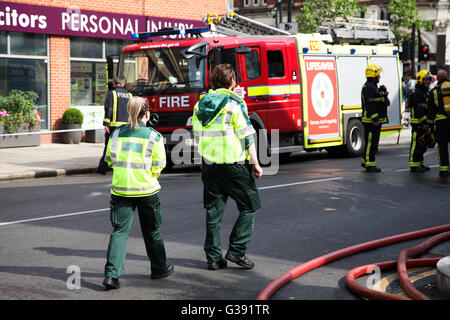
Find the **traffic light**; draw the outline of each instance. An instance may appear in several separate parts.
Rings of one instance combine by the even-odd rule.
[[[428,59],[429,53],[429,45],[425,44],[424,44],[419,47],[419,51],[418,60],[421,61],[426,61]]]

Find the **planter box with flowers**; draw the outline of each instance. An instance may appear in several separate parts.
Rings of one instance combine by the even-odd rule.
[[[43,120],[41,119],[40,114],[36,109],[35,101],[36,101],[38,97],[36,93],[30,91],[24,92],[17,90],[11,90],[10,94],[6,97],[0,97],[0,148],[37,146],[41,144],[40,134],[15,135],[18,133],[39,132],[41,127],[40,124]]]

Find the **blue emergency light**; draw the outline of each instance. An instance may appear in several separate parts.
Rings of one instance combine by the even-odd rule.
[[[144,39],[154,37],[158,37],[174,35],[199,34],[210,31],[209,27],[198,27],[200,28],[184,29],[162,29],[156,32],[151,32],[137,33],[131,34],[131,38],[134,39]]]

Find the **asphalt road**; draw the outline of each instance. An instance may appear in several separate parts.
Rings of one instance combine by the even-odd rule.
[[[428,151],[425,163],[432,166],[432,170],[424,174],[411,174],[408,169],[408,146],[381,147],[377,155],[377,163],[384,171],[378,174],[366,174],[359,165],[360,158],[331,158],[325,153],[295,154],[281,162],[278,174],[265,176],[258,183],[263,206],[256,218],[254,235],[248,249],[248,255],[256,263],[253,270],[242,270],[230,263],[228,269],[208,272],[203,250],[204,230],[204,210],[202,204],[202,186],[199,167],[176,167],[161,177],[161,197],[163,213],[162,235],[165,241],[168,261],[175,265],[175,273],[166,279],[152,280],[137,216],[134,221],[128,244],[127,259],[120,290],[105,291],[102,285],[106,251],[111,230],[109,215],[109,188],[112,175],[81,175],[0,183],[0,300],[69,299],[84,300],[137,299],[166,300],[253,300],[273,279],[303,263],[327,253],[360,243],[398,234],[450,223],[450,179],[440,178],[438,174],[436,149]],[[352,268],[365,264],[396,259],[401,250],[418,244],[426,239],[422,238],[361,253],[327,264],[300,277],[285,286],[273,296],[272,300],[359,300],[357,296],[345,288],[344,275]],[[237,216],[236,204],[229,200],[222,226],[222,247],[225,252],[230,231]],[[429,254],[436,256],[450,255],[450,244],[443,243],[432,248]],[[74,270],[80,270],[81,281],[78,289]]]

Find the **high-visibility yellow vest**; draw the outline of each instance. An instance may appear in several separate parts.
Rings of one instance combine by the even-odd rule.
[[[449,115],[450,117],[450,81],[444,81],[441,85],[441,91],[442,95],[443,103],[444,110],[448,117]]]
[[[432,92],[433,97],[432,97],[434,104],[437,109],[437,113],[435,117],[435,121],[447,119],[450,115],[450,81],[443,81],[440,86],[433,89]],[[439,87],[440,89],[440,95],[439,92]],[[440,102],[440,97],[442,99]]]
[[[145,196],[157,193],[161,188],[157,178],[160,173],[166,165],[166,157],[164,143],[161,134],[154,130],[146,127],[142,122],[141,125],[133,130],[127,125],[114,130],[108,142],[107,151],[105,156],[105,160],[113,169],[113,175],[111,193],[118,196],[129,197],[136,197]]]
[[[113,105],[111,118],[107,117],[106,113],[103,121],[104,125],[111,127],[119,127],[128,123],[127,103],[132,96],[132,94],[125,91],[126,90],[120,90],[126,92],[118,92],[115,90],[111,90],[112,95],[113,99]],[[118,110],[119,100],[120,98],[120,110]],[[118,114],[119,111],[119,116]]]
[[[248,118],[247,107],[244,101],[238,95],[231,91],[224,89],[212,90],[195,105],[193,113],[193,131],[194,135],[198,141],[198,151],[207,161],[220,164],[229,163],[242,162],[249,158],[244,142],[245,138],[252,136],[256,133]],[[199,120],[197,114],[203,99],[208,99],[208,95],[221,95],[219,94],[228,95],[228,101],[225,105],[208,123],[204,124]]]

